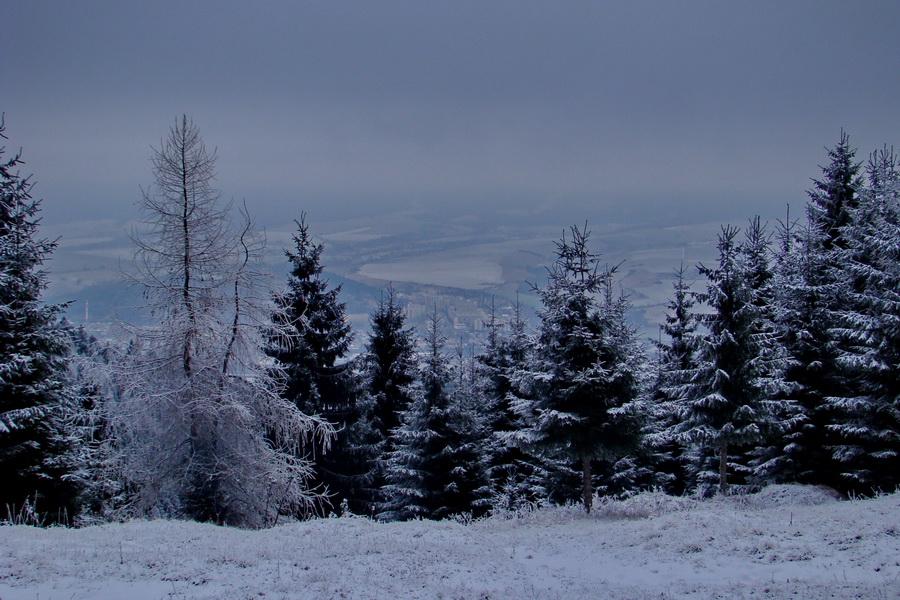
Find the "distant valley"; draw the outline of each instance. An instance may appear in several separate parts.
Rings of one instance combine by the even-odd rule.
[[[448,218],[424,210],[371,217],[323,220],[307,217],[311,232],[326,245],[322,260],[333,285],[343,284],[342,296],[355,331],[357,348],[365,341],[369,316],[384,289],[391,283],[407,307],[409,323],[421,329],[427,317],[436,308],[441,316],[450,345],[480,345],[484,340],[483,322],[489,318],[492,300],[500,321],[509,317],[517,297],[530,319],[540,304],[530,284],[541,286],[546,282],[546,266],[553,261],[554,243],[572,223],[510,224],[497,217],[483,221],[471,214]],[[124,275],[130,267],[132,248],[128,223],[108,221],[75,223],[44,228],[43,234],[60,242],[48,266],[50,285],[45,297],[50,302],[72,302],[67,311],[68,319],[104,337],[116,335],[114,323],[117,318],[139,318],[129,308],[141,304],[138,294],[127,285]],[[618,265],[617,283],[634,303],[630,317],[646,337],[655,337],[671,292],[674,270],[683,262],[689,266],[714,259],[718,222],[667,226],[590,222],[592,247],[608,265]],[[269,250],[265,262],[276,287],[284,282],[288,268],[281,249],[292,247],[293,222],[265,228]]]

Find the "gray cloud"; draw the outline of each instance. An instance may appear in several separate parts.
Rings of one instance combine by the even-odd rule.
[[[900,11],[894,3],[798,2],[639,2],[615,4],[595,2],[354,2],[313,3],[17,2],[6,12],[13,25],[0,41],[4,82],[3,104],[12,144],[23,145],[49,220],[117,211],[127,219],[140,184],[150,183],[149,149],[183,111],[195,118],[209,144],[219,147],[220,185],[227,196],[246,197],[272,218],[288,203],[337,208],[425,205],[456,200],[476,207],[563,204],[584,212],[609,210],[624,202],[639,214],[658,214],[678,205],[717,209],[738,219],[792,202],[800,204],[818,163],[844,126],[863,154],[897,138],[900,117],[895,109],[900,83],[893,56]]]

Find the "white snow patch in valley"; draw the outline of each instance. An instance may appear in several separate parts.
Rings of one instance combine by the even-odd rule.
[[[324,234],[318,236],[329,242],[340,242],[347,243],[366,242],[384,238],[388,234],[375,232],[371,227],[361,227],[353,229]]]
[[[39,529],[22,526],[0,526],[0,600],[224,599],[269,598],[430,599],[526,600],[539,598],[661,600],[684,599],[892,599],[900,597],[900,493],[862,501],[838,501],[817,488],[774,486],[754,496],[701,501],[646,493],[623,502],[601,501],[590,517],[576,507],[548,508],[525,514],[500,516],[467,525],[455,522],[376,523],[362,518],[323,519],[282,525],[269,530],[249,531],[188,522],[138,521],[76,529]]]
[[[424,260],[414,257],[407,260],[379,262],[364,265],[358,270],[358,274],[372,279],[399,282],[410,282],[428,285],[434,285],[472,289],[479,289],[503,283],[503,269],[494,259],[469,257],[455,258],[431,258]]]

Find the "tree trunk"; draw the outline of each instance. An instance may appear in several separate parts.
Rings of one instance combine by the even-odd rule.
[[[591,478],[591,461],[588,455],[582,455],[582,462],[583,488],[583,502],[586,512],[590,513],[592,506],[593,492]]]
[[[719,495],[727,495],[727,467],[728,447],[727,443],[723,443],[720,448],[719,469]]]
[[[189,320],[190,326],[185,336],[183,352],[183,369],[187,378],[192,377],[193,361],[193,337],[195,333],[196,325],[191,284],[192,266],[192,251],[191,244],[192,240],[191,203],[188,179],[188,163],[186,143],[187,128],[186,117],[184,115],[181,132],[180,147],[180,162],[179,167],[181,178],[181,194],[183,249],[183,274],[182,295],[184,304]]]

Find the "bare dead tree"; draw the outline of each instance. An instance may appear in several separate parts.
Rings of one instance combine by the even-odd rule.
[[[132,510],[139,514],[183,515],[202,520],[251,526],[270,525],[279,515],[311,508],[320,495],[305,486],[312,474],[301,447],[308,443],[327,444],[332,430],[322,419],[303,413],[279,396],[278,365],[265,360],[261,350],[264,336],[272,337],[270,287],[258,265],[266,242],[256,231],[245,205],[236,226],[231,216],[231,203],[223,203],[214,185],[216,153],[207,151],[197,127],[184,116],[174,126],[152,158],[155,184],[141,194],[142,230],[134,233],[135,259],[131,281],[141,289],[151,326],[129,326],[135,345],[120,366],[121,401],[116,416],[116,441],[127,473],[137,491]]]

